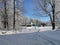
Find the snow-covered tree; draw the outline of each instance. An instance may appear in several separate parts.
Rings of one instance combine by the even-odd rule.
[[[1,19],[0,20],[3,21],[1,22],[3,25],[5,24],[5,26],[7,28],[9,27],[9,29],[13,29],[13,24],[15,26],[17,25],[13,23],[17,23],[18,22],[20,23],[20,22],[22,22],[23,20],[20,21],[20,18],[24,18],[22,16],[24,12],[24,5],[23,5],[23,2],[24,0],[0,0],[0,3],[2,3],[2,4],[0,4],[0,8],[1,10],[0,9]],[[6,23],[6,24],[5,23],[2,23],[2,22],[4,22],[5,20],[4,17],[6,17],[6,19],[8,23]],[[6,16],[5,15],[6,14]],[[15,4],[14,3],[15,3]],[[3,6],[2,6],[3,5]],[[8,17],[7,17],[8,16]],[[1,19],[2,19],[2,20]],[[18,21],[17,21],[18,20]],[[20,22],[19,21],[20,21]],[[8,25],[7,25],[8,24]]]
[[[40,9],[44,10],[43,11],[46,15],[45,14],[44,16],[48,15],[50,18],[52,26],[52,29],[55,29],[55,0],[34,0],[34,1],[37,6],[36,5],[37,9],[41,10]],[[41,16],[41,15],[40,14],[40,16]],[[43,15],[42,15],[42,16],[43,16]]]

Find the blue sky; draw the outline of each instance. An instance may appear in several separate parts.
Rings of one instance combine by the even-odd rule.
[[[34,13],[37,12],[39,11],[35,11],[37,10],[34,11],[34,5],[35,6],[33,2],[33,0],[23,0],[25,1],[24,6],[24,7],[26,11],[27,12],[23,15],[30,17],[29,18],[37,19],[43,22],[49,21],[49,17],[45,17],[35,16]],[[39,13],[42,15],[46,15],[44,13],[40,12]],[[0,6],[2,5],[1,3]],[[40,11],[42,11],[41,9]],[[18,5],[18,4],[17,3],[17,5]]]
[[[35,14],[32,14],[36,12],[33,10],[34,6],[34,4],[32,0],[25,0],[25,5],[24,3],[25,7],[25,10],[28,11],[24,14],[30,18],[34,18],[39,20],[43,22],[49,21],[50,20],[49,17],[41,17],[37,16],[39,17],[33,15]],[[42,12],[41,15],[44,15]]]

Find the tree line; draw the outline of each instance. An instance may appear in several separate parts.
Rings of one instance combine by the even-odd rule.
[[[13,25],[13,29],[15,29],[15,23],[16,23],[16,15],[20,13],[23,13],[24,11],[20,11],[20,10],[24,10],[23,4],[24,0],[18,0],[18,4],[17,4],[17,0],[0,0],[0,4],[2,5],[0,7],[1,10],[0,10],[0,16],[1,16],[1,19],[0,20],[1,20],[1,22],[3,24],[3,27],[4,29],[9,29],[9,24],[10,22],[9,22],[9,18],[11,19],[11,17],[9,17],[11,15],[13,18],[12,20],[13,20],[13,24],[12,25]],[[17,6],[19,4],[19,6]],[[19,10],[19,11],[18,10]]]

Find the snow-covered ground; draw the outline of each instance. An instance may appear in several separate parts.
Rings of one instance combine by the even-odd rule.
[[[60,31],[58,30],[59,31],[55,30],[52,30],[51,27],[27,27],[27,28],[23,30],[24,29],[15,31],[12,30],[10,31],[0,31],[0,45],[60,45]]]

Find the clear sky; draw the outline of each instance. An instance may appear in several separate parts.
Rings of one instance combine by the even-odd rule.
[[[43,22],[49,21],[50,20],[49,17],[42,17],[36,16],[34,15],[35,11],[33,10],[35,5],[34,4],[32,0],[25,0],[25,4],[23,5],[25,5],[25,9],[26,11],[25,15],[31,18],[34,18],[39,20]],[[42,16],[43,14],[44,16],[44,14],[40,12]],[[41,11],[42,11],[42,10],[41,9]]]

